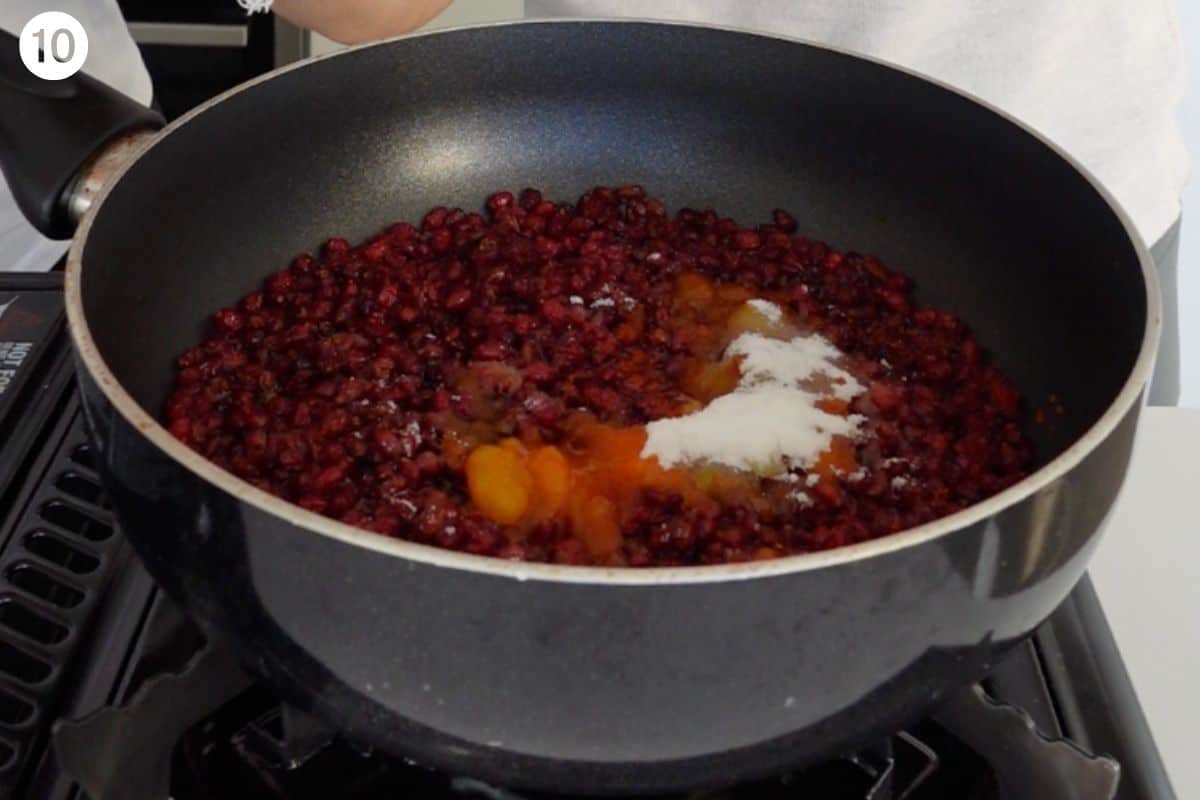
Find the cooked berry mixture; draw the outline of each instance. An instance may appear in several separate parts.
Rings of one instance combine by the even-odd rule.
[[[177,383],[165,413],[171,433],[207,458],[270,493],[313,511],[380,534],[477,554],[555,563],[642,566],[719,564],[821,550],[884,536],[962,509],[1011,485],[1032,468],[1031,447],[1019,424],[1021,400],[957,317],[912,304],[909,279],[868,256],[840,252],[797,234],[795,218],[777,210],[768,224],[745,228],[711,210],[669,210],[638,187],[594,188],[573,204],[549,201],[535,190],[491,194],[484,214],[437,207],[416,226],[401,222],[358,246],[332,238],[317,257],[302,255],[235,306],[217,311],[208,338],[179,357]]]

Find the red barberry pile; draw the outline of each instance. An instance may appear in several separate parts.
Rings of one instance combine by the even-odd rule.
[[[640,566],[720,563],[819,550],[878,537],[951,513],[999,491],[1027,474],[1033,455],[1019,424],[1021,400],[957,317],[912,304],[909,280],[872,258],[838,251],[797,234],[794,217],[778,210],[770,223],[747,229],[711,210],[682,210],[674,215],[638,187],[591,189],[574,204],[551,202],[535,190],[491,194],[484,214],[437,207],[416,226],[401,222],[356,247],[336,238],[266,279],[261,290],[216,313],[208,338],[179,357],[177,382],[165,413],[171,433],[214,462],[261,488],[305,508],[382,534],[473,553],[540,561]],[[507,437],[564,446],[582,417],[612,426],[637,426],[688,407],[683,374],[702,331],[677,315],[676,280],[684,273],[766,294],[844,351],[868,389],[850,408],[868,418],[868,433],[856,446],[857,471],[799,503],[783,501],[805,485],[802,470],[790,483],[754,478],[745,500],[697,506],[662,491],[646,491],[623,516],[620,550],[596,560],[567,526],[553,519],[517,533],[499,527],[472,507],[462,467],[470,447]]]

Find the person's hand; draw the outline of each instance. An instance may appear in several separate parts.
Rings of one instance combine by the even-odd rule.
[[[433,18],[448,6],[452,0],[275,0],[272,9],[282,17],[299,26],[313,30],[339,42],[350,44],[385,38],[414,30]]]

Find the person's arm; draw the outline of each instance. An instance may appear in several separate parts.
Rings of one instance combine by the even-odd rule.
[[[275,0],[271,9],[295,25],[313,30],[339,42],[350,44],[380,39],[414,30],[437,15],[449,5],[452,0]]]

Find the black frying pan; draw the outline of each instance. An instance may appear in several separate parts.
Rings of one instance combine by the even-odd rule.
[[[208,630],[232,642],[249,666],[290,699],[358,737],[419,760],[511,785],[588,792],[652,791],[725,783],[838,752],[922,714],[951,690],[977,679],[1054,608],[1080,576],[1124,474],[1160,322],[1151,262],[1128,221],[1090,176],[1039,137],[975,100],[903,71],[813,45],[710,28],[628,22],[549,22],[481,27],[400,39],[297,65],[238,88],[177,121],[108,184],[80,225],[68,263],[68,306],[88,415],[121,525],[154,575]],[[874,253],[918,279],[921,300],[961,315],[1033,403],[1057,393],[1066,410],[1053,431],[1034,429],[1043,466],[1026,481],[961,513],[885,539],[829,552],[737,566],[626,570],[519,564],[448,552],[361,532],[269,497],[178,444],[157,422],[173,376],[172,358],[199,337],[208,314],[256,287],[262,276],[334,233],[354,239],[440,203],[474,206],[492,189],[530,185],[566,199],[593,185],[639,182],[674,207],[711,205],[751,222],[782,206],[798,212],[803,230],[838,246]],[[84,205],[68,179],[83,158],[59,132],[57,172],[20,162],[22,151],[47,153],[48,125],[76,109],[75,139],[106,139],[147,123],[143,116],[15,85],[10,62],[1,98],[23,118],[0,129],[6,171],[37,221],[60,232]],[[68,94],[92,95],[98,87],[75,79]]]

